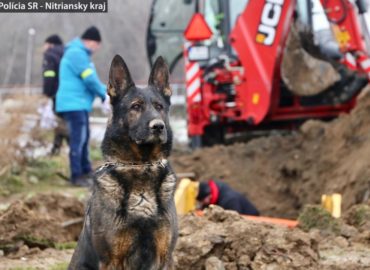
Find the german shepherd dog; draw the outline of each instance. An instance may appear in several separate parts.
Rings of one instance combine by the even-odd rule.
[[[147,88],[137,88],[132,80],[124,60],[117,54],[112,61],[109,76],[108,93],[110,97],[112,108],[112,115],[108,123],[102,147],[105,163],[95,174],[92,195],[87,206],[83,228],[69,267],[74,270],[92,269],[109,270],[140,270],[172,269],[172,255],[177,238],[177,217],[173,198],[176,184],[176,178],[167,160],[172,146],[172,134],[169,124],[168,114],[170,103],[171,90],[169,84],[169,69],[161,56],[157,59],[151,72]]]

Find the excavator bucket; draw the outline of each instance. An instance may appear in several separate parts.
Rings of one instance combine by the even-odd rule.
[[[296,24],[292,24],[291,28],[284,51],[281,70],[281,75],[284,82],[290,91],[299,96],[310,96],[318,94],[322,92],[340,80],[340,76],[339,74],[330,63],[314,57],[307,52],[302,46],[301,39]],[[305,34],[305,38],[309,38],[309,36]],[[313,42],[312,40],[307,42]]]

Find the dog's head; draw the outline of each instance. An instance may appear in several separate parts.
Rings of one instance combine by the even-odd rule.
[[[112,118],[108,127],[106,135],[109,133],[109,137],[117,143],[131,144],[131,148],[136,147],[137,149],[158,147],[167,150],[171,147],[172,135],[169,123],[168,115],[170,103],[171,89],[169,83],[169,71],[167,65],[162,57],[158,57],[153,67],[149,78],[148,85],[145,89],[136,87],[131,77],[128,69],[123,59],[117,54],[112,61],[109,74],[108,95],[110,96],[112,107]]]

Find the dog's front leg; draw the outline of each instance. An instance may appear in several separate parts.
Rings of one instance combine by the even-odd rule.
[[[79,238],[78,244],[75,250],[70,264],[68,268],[68,270],[99,270],[98,262],[98,258],[91,245],[91,239],[89,239],[89,235],[86,232],[86,228],[84,227]]]
[[[91,232],[91,224],[90,220],[91,210],[91,201],[89,201],[86,211],[85,216],[84,224],[81,232],[79,238],[77,246],[73,254],[71,261],[69,265],[68,270],[99,270],[99,263],[98,256],[94,249],[92,245]]]

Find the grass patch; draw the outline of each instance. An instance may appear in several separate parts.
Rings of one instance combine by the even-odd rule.
[[[67,262],[62,262],[50,267],[49,270],[66,270],[68,267],[69,263]],[[11,270],[37,270],[37,268],[29,267],[18,267],[14,268],[9,269]]]
[[[62,262],[64,263],[59,263],[51,267],[50,270],[66,270],[68,267],[69,263],[67,262]]]
[[[55,177],[55,173],[59,170],[62,169],[59,161],[52,159],[43,159],[45,158],[37,160],[32,160],[28,165],[26,168],[26,174],[28,178],[35,177],[40,181],[50,180],[48,179]]]
[[[10,270],[37,270],[37,268],[29,267],[17,267],[13,268],[10,268]]]
[[[31,192],[34,190],[40,191],[44,186],[65,186],[67,182],[59,175],[69,175],[69,170],[68,157],[64,156],[59,156],[57,157],[46,157],[30,160],[25,164],[21,166],[17,165],[12,166],[7,173],[0,178],[0,196],[6,196],[24,191]]]
[[[348,212],[346,219],[348,223],[356,227],[360,227],[365,224],[365,223],[370,222],[370,206],[365,204],[359,204],[361,205],[356,205],[351,208]]]
[[[75,241],[60,243],[51,241],[51,240],[39,238],[35,237],[31,235],[26,235],[18,237],[18,240],[22,240],[27,246],[32,247],[37,247],[41,249],[52,248],[54,248],[58,250],[75,249],[77,246],[77,242]]]
[[[21,192],[24,188],[25,184],[21,176],[16,174],[10,174],[6,176],[5,176],[0,179],[0,194],[1,196],[5,196],[9,195],[13,193],[17,193]]]
[[[90,147],[90,158],[93,163],[97,162],[101,162],[103,159],[102,153],[100,147],[98,145],[92,144]]]
[[[340,232],[340,225],[338,220],[332,217],[330,213],[326,210],[320,206],[316,205],[307,205],[300,214],[298,218],[299,226],[302,230],[307,231],[315,228],[327,232],[331,232],[336,234]]]
[[[73,241],[74,242],[57,243],[55,244],[55,248],[59,250],[75,249],[77,246],[77,242]]]
[[[26,159],[21,163],[14,161],[3,167],[0,166],[0,197],[6,197],[12,195],[12,194],[23,193],[31,194],[35,192],[54,190],[69,187],[69,158],[66,149],[64,149],[59,156],[47,156],[35,158],[30,158]],[[100,166],[103,159],[99,144],[91,143],[90,148],[90,158],[94,167]],[[53,133],[40,134],[48,138],[44,140],[50,140],[49,136]],[[85,197],[86,192],[84,192],[78,198]],[[10,161],[13,159],[9,156]]]
[[[33,247],[38,247],[41,249],[45,249],[50,247],[54,249],[56,244],[52,241],[47,239],[37,238],[33,236],[27,235],[23,235],[16,238],[20,239],[18,240],[23,240],[26,245],[32,248]]]

